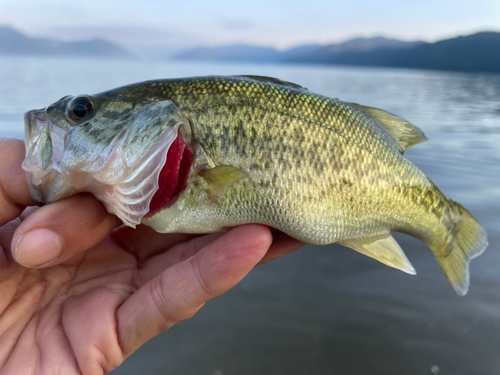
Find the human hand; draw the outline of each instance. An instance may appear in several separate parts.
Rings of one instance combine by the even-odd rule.
[[[102,204],[89,194],[78,195],[40,208],[34,208],[21,166],[24,155],[23,142],[11,139],[0,139],[0,374],[102,374],[113,370],[146,341],[179,322],[190,318],[209,300],[231,289],[255,266],[301,248],[303,244],[280,233],[273,233],[263,225],[247,225],[231,229],[227,232],[206,235],[160,234],[145,226],[139,226],[136,230],[122,226],[116,217],[107,213]]]

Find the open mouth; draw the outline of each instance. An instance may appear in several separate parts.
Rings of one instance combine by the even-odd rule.
[[[171,206],[174,203],[186,186],[193,159],[193,152],[190,146],[186,144],[180,132],[177,137],[171,145],[168,151],[166,161],[158,177],[158,189],[150,201],[149,211],[144,217],[151,217],[163,208]]]
[[[138,108],[132,117],[118,120],[123,122],[109,134],[108,118],[104,114],[102,118],[92,117],[93,122],[83,126],[72,125],[66,120],[64,105],[26,112],[25,117],[25,135],[26,155],[23,165],[32,197],[38,203],[45,204],[57,201],[81,192],[89,192],[104,204],[108,212],[117,216],[127,225],[135,228],[146,217],[151,217],[162,209],[171,206],[185,189],[189,179],[193,162],[193,148],[191,144],[189,122],[172,102],[148,102]]]
[[[68,129],[55,126],[47,116],[44,109],[27,112],[25,119],[26,133],[26,156],[23,166],[27,173],[28,185],[33,199],[40,204],[50,203],[80,192],[90,192],[107,207],[108,212],[116,215],[127,225],[133,227],[139,224],[144,217],[151,217],[162,209],[172,205],[186,187],[193,162],[193,149],[187,142],[179,129],[180,123],[173,126],[148,147],[143,156],[129,158],[129,149],[123,146],[123,137],[119,137],[103,151],[97,160],[101,166],[97,168],[85,157],[86,152],[93,153],[93,144],[84,145],[78,144],[82,149],[82,155],[75,165],[68,167],[67,160],[74,161],[72,153],[65,156],[67,144],[71,139],[68,135]]]

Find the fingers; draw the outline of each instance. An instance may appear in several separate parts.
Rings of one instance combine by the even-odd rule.
[[[155,232],[152,228],[142,225],[135,230],[129,227],[120,227],[112,233],[113,239],[122,247],[133,254],[140,261],[140,269],[137,276],[137,283],[141,286],[148,281],[157,275],[163,270],[196,254],[199,250],[209,243],[213,241],[224,233],[215,233],[207,235],[183,234],[163,234]],[[258,264],[263,264],[297,250],[305,245],[280,231],[272,229],[273,241],[271,246],[266,254]]]
[[[63,262],[75,255],[84,251],[97,244],[115,227],[121,223],[117,218],[107,213],[101,203],[90,195],[74,196],[66,200],[45,206],[29,215],[18,227],[12,240],[10,251],[18,263],[28,267],[46,267]],[[30,196],[25,173],[21,166],[25,156],[24,144],[21,140],[4,138],[0,138],[0,227],[18,217],[26,207],[34,204]],[[8,246],[2,241],[2,246]]]
[[[102,204],[89,194],[81,194],[40,208],[27,217],[18,227],[12,240],[11,250],[14,258],[18,263],[27,267],[38,268],[43,268],[62,263],[76,255],[85,251],[102,241],[110,231],[121,223],[117,217],[108,213]]]
[[[134,254],[139,261],[141,262],[157,254],[161,253],[179,243],[181,243],[200,236],[199,234],[184,234],[180,233],[172,234],[164,234],[156,232],[152,228],[145,225],[140,225],[135,229],[123,226],[112,233],[112,239],[127,251]]]
[[[277,230],[272,230],[273,237],[273,241],[271,246],[266,254],[259,263],[259,265],[266,263],[283,256],[302,248],[305,244],[289,236],[284,233]]]
[[[165,269],[183,261],[193,256],[203,248],[224,234],[219,232],[200,236],[183,242],[173,246],[166,251],[147,259],[141,263],[139,271],[137,275],[137,280],[138,286],[141,286],[159,274]]]
[[[24,144],[20,139],[0,138],[0,227],[19,216],[26,206],[34,205],[30,196],[25,173],[21,166],[25,156],[25,151]]]
[[[205,246],[201,250],[191,257],[166,269],[135,292],[117,311],[118,329],[124,354],[128,356],[146,341],[177,323],[193,316],[205,302],[227,291],[237,284],[261,259],[270,246],[272,239],[270,231],[267,227],[258,225],[247,225],[232,229]]]

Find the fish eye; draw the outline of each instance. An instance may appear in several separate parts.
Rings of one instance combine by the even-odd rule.
[[[94,108],[94,104],[92,100],[89,96],[83,95],[85,96],[79,96],[73,99],[70,103],[67,110],[68,115],[71,119],[75,121],[79,121],[87,117],[92,112]]]

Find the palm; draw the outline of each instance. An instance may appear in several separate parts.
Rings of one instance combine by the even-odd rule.
[[[235,279],[228,274],[222,285],[217,286],[210,282],[209,270],[195,256],[218,242],[227,235],[214,234],[201,236],[178,235],[161,235],[144,226],[135,231],[129,228],[119,228],[93,248],[63,263],[47,269],[30,269],[19,265],[10,258],[9,243],[16,222],[11,222],[9,226],[2,228],[0,244],[5,250],[0,275],[0,340],[9,339],[10,343],[0,345],[0,366],[8,373],[34,373],[53,374],[63,370],[70,374],[100,374],[108,372],[120,365],[135,349],[154,335],[191,316],[201,307],[206,299],[212,298],[229,288],[241,279],[237,269]],[[278,234],[272,247],[260,262],[265,262],[301,246],[286,236]],[[224,255],[226,262],[231,254],[236,262],[245,254],[237,253]],[[188,291],[199,288],[202,295],[193,297]],[[262,246],[257,243],[256,248],[262,257]],[[146,238],[150,246],[140,246]],[[192,283],[191,287],[184,287],[183,283]],[[262,241],[257,234],[256,241]],[[181,295],[183,290],[188,296]]]
[[[148,228],[141,228],[136,232],[127,228],[120,228],[96,246],[64,263],[47,269],[38,270],[25,268],[12,261],[0,274],[3,281],[0,285],[2,300],[0,325],[3,337],[8,334],[16,337],[15,345],[0,347],[1,359],[5,370],[26,369],[23,373],[39,372],[51,374],[63,368],[70,373],[98,374],[107,372],[118,366],[135,348],[121,342],[120,334],[134,335],[129,326],[133,323],[133,316],[141,307],[126,305],[132,295],[140,299],[134,293],[161,273],[168,274],[174,265],[191,258],[199,250],[214,240],[219,235],[207,235],[192,239],[185,235],[161,235],[154,233]],[[196,305],[178,315],[176,307],[170,311],[161,294],[156,294],[151,288],[152,304],[159,310],[150,314],[162,315],[161,329],[167,329],[174,324],[193,315],[202,304]],[[139,249],[134,248],[133,241],[142,241],[147,236],[152,245]],[[8,244],[2,243],[3,249],[8,249]],[[128,336],[126,342],[134,341]],[[15,228],[12,222],[10,230]]]
[[[146,254],[152,249],[147,249],[142,253],[133,254],[108,236],[100,244],[62,264],[51,268],[38,270],[25,268],[11,261],[0,274],[3,281],[0,285],[0,293],[2,297],[1,316],[2,333],[17,336],[17,341],[14,347],[1,346],[2,360],[6,369],[38,367],[45,373],[52,373],[61,368],[72,369],[74,373],[95,373],[90,371],[93,367],[108,371],[119,365],[127,355],[122,349],[117,336],[119,309],[135,291],[160,272],[156,265],[160,263],[173,265],[183,258],[172,259],[181,251],[189,251],[190,242],[179,244],[173,253]],[[8,244],[2,243],[3,249],[8,249]],[[30,358],[31,362],[27,367],[26,358]],[[121,230],[122,234],[129,234],[127,230]],[[117,232],[117,240],[123,239]]]
[[[204,235],[160,234],[145,226],[139,226],[136,230],[121,226],[117,218],[105,212],[104,207],[91,195],[79,195],[38,209],[24,208],[33,205],[20,164],[25,155],[22,142],[0,138],[0,259],[0,373],[5,374],[103,374],[119,366],[123,360],[153,336],[190,317],[207,301],[231,289],[257,264],[272,260],[304,245],[280,233],[274,233],[274,239],[268,227],[257,225],[240,226],[225,233]]]
[[[118,246],[101,244],[64,264],[47,269],[39,270],[26,269],[14,263],[2,272],[2,279],[6,273],[9,281],[1,284],[1,296],[10,296],[2,301],[2,326],[18,339],[13,348],[2,347],[2,361],[7,374],[19,368],[27,369],[26,373],[35,373],[37,369],[44,373],[55,373],[58,368],[72,369],[72,373],[86,373],[82,370],[87,366],[100,366],[104,369],[110,369],[117,366],[124,358],[111,354],[120,352],[116,334],[116,321],[115,316],[117,309],[131,294],[133,275],[136,268],[135,259]],[[84,349],[86,343],[92,344],[94,350]],[[10,321],[5,320],[6,313],[11,317]],[[15,305],[8,303],[16,299]],[[28,357],[30,363],[25,363]]]

